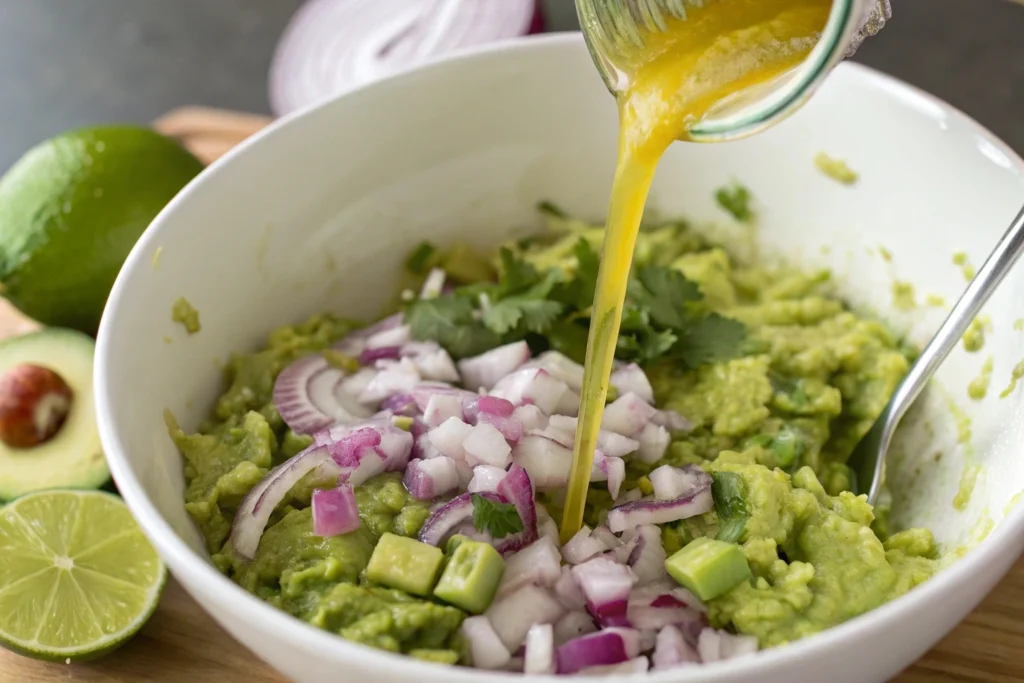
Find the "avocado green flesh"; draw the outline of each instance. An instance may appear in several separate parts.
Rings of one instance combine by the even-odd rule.
[[[645,367],[660,408],[678,411],[695,424],[690,434],[676,435],[663,461],[649,466],[630,459],[625,489],[650,484],[644,477],[656,464],[698,464],[738,493],[732,517],[720,520],[718,511],[661,527],[666,551],[670,556],[701,537],[715,538],[730,546],[735,567],[741,553],[751,576],[707,601],[713,625],[756,636],[763,647],[776,645],[828,628],[895,598],[928,578],[939,566],[931,532],[915,528],[888,536],[886,509],[875,510],[850,492],[853,477],[845,462],[908,369],[912,353],[882,323],[856,315],[826,291],[828,275],[743,264],[677,223],[640,234],[636,262],[675,266],[699,284],[713,310],[747,324],[750,350],[740,358],[708,364],[694,370],[658,363]],[[264,350],[233,356],[227,367],[227,388],[198,435],[171,430],[186,463],[186,507],[196,521],[218,566],[246,589],[302,619],[356,641],[438,661],[448,661],[462,653],[458,625],[478,605],[434,591],[433,600],[378,586],[366,570],[380,538],[387,533],[413,539],[429,514],[429,504],[410,498],[397,473],[378,476],[355,489],[363,526],[344,536],[325,539],[313,537],[308,497],[320,483],[309,476],[297,485],[272,517],[253,562],[240,565],[225,544],[234,512],[243,496],[270,470],[309,442],[287,430],[270,401],[274,379],[286,365],[305,354],[319,352],[353,328],[352,322],[321,315],[304,324],[275,331]],[[600,231],[582,224],[548,251],[529,254],[535,265],[563,265],[578,237],[600,240]],[[594,487],[588,500],[587,524],[598,525],[612,503],[607,493]],[[551,515],[558,519],[557,495],[541,496]]]
[[[496,593],[505,569],[505,562],[499,553],[490,544],[468,540],[464,540],[452,549],[447,563],[434,591],[435,596],[448,603],[473,614],[481,614],[489,607]],[[449,543],[449,549],[454,544]]]
[[[704,537],[694,540],[666,559],[665,566],[670,576],[702,600],[707,601],[717,597],[749,579],[751,574],[746,558],[738,545]]]
[[[372,582],[425,598],[430,595],[444,560],[444,555],[439,548],[425,544],[413,539],[385,532],[379,539],[366,568],[366,578]]]
[[[0,501],[9,500],[34,491],[51,488],[97,489],[104,485],[110,478],[100,442],[96,421],[92,387],[94,342],[87,335],[71,330],[51,328],[0,342],[0,376],[17,365],[32,364],[51,369],[63,378],[73,392],[70,411],[59,431],[50,439],[35,447],[24,449],[9,448],[0,441]]]

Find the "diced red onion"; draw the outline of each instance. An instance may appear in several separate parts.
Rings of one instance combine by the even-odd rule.
[[[538,515],[538,536],[542,538],[550,538],[557,548],[560,544],[560,538],[557,524],[550,516],[544,515],[545,516]],[[544,508],[538,506],[538,512]]]
[[[627,611],[628,618],[633,627],[646,631],[656,631],[668,625],[693,624],[704,624],[704,616],[701,610],[689,605],[674,595],[675,591],[667,581],[658,582],[636,588],[630,595]],[[680,597],[686,595],[681,593]]]
[[[405,473],[403,481],[410,494],[415,498],[421,500],[431,500],[455,490],[459,487],[460,477],[456,461],[444,456],[426,460],[414,460],[409,463]]]
[[[542,436],[528,435],[521,438],[513,450],[512,456],[514,461],[526,469],[535,485],[539,489],[563,487],[567,483],[572,461],[572,451],[553,440]]]
[[[556,645],[560,645],[568,641],[597,631],[597,627],[589,613],[581,609],[576,609],[567,613],[554,624],[554,636]]]
[[[553,626],[549,623],[533,625],[529,630],[526,637],[524,666],[523,671],[527,674],[555,674]]]
[[[604,544],[607,550],[613,550],[622,545],[622,540],[608,529],[606,526],[602,525],[593,529],[591,536]]]
[[[637,579],[628,567],[618,564],[606,557],[598,556],[573,567],[572,571],[587,601],[588,610],[603,627],[628,626],[627,611],[629,594]]]
[[[472,468],[473,472],[472,477],[467,489],[470,493],[487,491],[492,492],[496,492],[499,484],[506,474],[505,470],[501,468],[485,465],[479,465]]]
[[[598,433],[597,449],[612,457],[624,457],[636,451],[639,447],[639,442],[617,433],[602,429]],[[568,447],[572,447],[578,425],[578,418],[559,414],[550,416],[547,427],[542,433]]]
[[[506,539],[496,546],[497,550],[504,555],[510,552],[515,552],[526,545],[534,542],[537,538],[537,516],[534,486],[528,473],[521,465],[513,464],[504,479],[499,483],[497,493],[501,497],[514,505],[523,525],[524,530]]]
[[[377,375],[377,370],[371,367],[363,367],[353,374],[344,378],[337,390],[342,396],[358,397],[368,387],[370,383]],[[364,407],[364,412],[370,408]]]
[[[235,553],[244,559],[250,560],[254,557],[260,540],[271,515],[290,490],[300,479],[323,463],[332,460],[328,448],[314,444],[270,471],[263,480],[244,497],[235,515],[229,541]]]
[[[473,476],[473,468],[467,463],[463,461],[454,461],[455,463],[459,479],[458,484],[458,489],[467,489],[468,486]]]
[[[468,389],[474,391],[481,389],[489,391],[503,378],[512,373],[530,358],[529,347],[525,341],[520,341],[492,349],[480,355],[459,361],[458,368],[462,376],[463,385]]]
[[[562,566],[560,569],[560,575],[554,585],[554,592],[556,597],[567,609],[576,610],[580,610],[586,607],[586,600],[569,566]]]
[[[547,426],[548,420],[546,416],[537,406],[530,404],[526,404],[521,406],[516,407],[512,417],[521,424],[524,433],[533,430],[542,430]]]
[[[296,433],[310,434],[337,423],[349,423],[369,416],[373,411],[360,403],[353,394],[347,392],[345,382],[346,376],[343,371],[329,364],[323,356],[317,354],[303,357],[286,367],[275,380],[273,391],[273,402],[286,424]]]
[[[561,553],[566,562],[573,565],[578,565],[604,552],[608,549],[604,542],[599,538],[594,538],[591,530],[587,525],[583,525],[579,531],[570,538],[561,549]]]
[[[640,673],[646,673],[649,669],[649,660],[643,656],[639,656],[619,664],[590,667],[580,670],[577,675],[588,676],[596,676],[607,677],[617,675],[626,675]]]
[[[434,447],[444,455],[457,460],[466,460],[464,444],[474,428],[458,418],[448,418],[439,426],[429,431],[426,436]]]
[[[511,447],[517,444],[521,437],[523,432],[522,425],[513,417],[506,417],[495,415],[490,413],[480,412],[478,416],[478,424],[489,424],[496,428]]]
[[[532,360],[526,363],[526,367],[538,368],[543,369],[557,379],[565,383],[572,391],[577,393],[581,390],[583,381],[584,367],[558,351],[549,350],[542,353]]]
[[[413,438],[412,434],[391,424],[377,426],[381,436],[381,441],[376,451],[385,459],[386,471],[404,471],[410,460],[413,443]]]
[[[665,427],[669,432],[676,433],[682,433],[689,432],[693,427],[693,423],[689,420],[675,411],[667,410],[656,410],[650,420],[654,424]]]
[[[673,625],[667,625],[658,632],[652,659],[653,669],[667,669],[675,667],[700,663],[700,658],[695,648],[688,643],[680,630]]]
[[[394,415],[414,416],[418,411],[415,402],[409,394],[396,394],[386,399],[381,403],[380,407],[382,411],[387,411]]]
[[[650,472],[649,477],[654,490],[654,499],[659,500],[674,500],[687,495],[692,492],[711,486],[712,480],[708,474],[695,465],[689,465],[682,468],[676,468],[669,465],[663,465]]]
[[[664,427],[653,422],[649,422],[642,430],[639,437],[638,459],[647,464],[652,464],[663,458],[671,440],[670,434]]]
[[[595,454],[593,467],[603,473],[606,478],[609,492],[613,499],[617,498],[622,485],[625,479],[625,462],[620,458],[607,457],[602,451],[598,450]],[[599,481],[602,479],[592,476],[591,481]]]
[[[359,511],[353,489],[347,484],[341,484],[332,489],[315,489],[312,495],[312,519],[314,535],[325,537],[337,536],[357,529],[360,525]]]
[[[514,592],[492,603],[486,614],[495,630],[508,650],[514,652],[523,644],[529,628],[535,624],[555,622],[565,610],[548,590],[534,585],[526,585]]]
[[[636,528],[636,542],[626,562],[637,577],[639,583],[643,584],[663,579],[667,575],[664,565],[667,555],[663,547],[660,528],[652,525],[641,525]]]
[[[509,663],[510,657],[509,649],[504,645],[487,617],[481,616],[472,616],[465,619],[461,626],[461,632],[467,643],[473,666],[477,668],[494,670],[503,668]]]
[[[720,658],[724,660],[747,655],[755,654],[758,650],[759,645],[756,637],[747,635],[737,635],[728,633],[723,631],[719,631],[720,642],[719,647]]]
[[[605,407],[602,419],[602,428],[626,436],[632,437],[639,434],[654,415],[655,409],[636,394],[631,392],[622,395]]]
[[[640,636],[640,648],[641,652],[649,652],[655,647],[656,643],[657,631],[643,629],[639,626],[634,626],[639,630]]]
[[[411,341],[412,339],[411,328],[407,325],[402,324],[385,330],[378,331],[366,338],[366,348],[371,349],[386,347],[399,347]]]
[[[446,274],[444,270],[439,268],[432,268],[429,272],[423,283],[420,293],[420,299],[427,300],[437,298],[442,292],[445,284]]]
[[[511,462],[511,448],[500,431],[490,424],[480,422],[473,427],[462,443],[467,462],[471,464],[485,464],[504,469]]]
[[[522,673],[524,666],[524,658],[520,656],[512,656],[510,659],[508,664],[502,670],[515,673]]]
[[[395,394],[410,394],[420,382],[421,378],[415,364],[406,357],[398,361],[378,361],[376,365],[378,372],[359,396],[359,402],[366,404],[376,404]]]
[[[612,665],[628,661],[639,654],[639,634],[628,629],[609,628],[571,640],[561,645],[556,652],[558,674],[572,674],[591,667]]]
[[[381,346],[373,348],[366,348],[359,356],[359,363],[366,365],[373,365],[380,360],[399,360],[401,346]]]
[[[564,382],[556,379],[544,370],[532,368],[518,370],[500,379],[491,391],[491,395],[501,397],[517,405],[525,403],[535,404],[542,412],[549,414],[554,412],[562,397],[568,389]]]
[[[513,415],[515,408],[512,403],[504,399],[495,396],[483,395],[478,399],[478,413],[485,414],[501,417],[509,417]]]
[[[578,416],[579,408],[581,399],[579,394],[571,389],[567,389],[562,396],[555,408],[555,412],[569,416]]]
[[[550,539],[542,538],[528,545],[521,550],[505,558],[505,570],[497,593],[498,599],[509,594],[528,584],[532,584],[551,587],[561,578],[561,559],[557,549]]]
[[[645,524],[662,524],[706,513],[714,506],[710,486],[695,491],[688,495],[671,501],[652,501],[644,500],[628,503],[614,508],[608,512],[607,521],[609,528],[616,533]]]
[[[462,420],[463,414],[462,400],[459,396],[452,394],[434,394],[429,400],[423,413],[423,421],[429,427],[438,427],[447,420],[451,418]]]
[[[610,384],[618,390],[619,395],[634,393],[647,403],[654,404],[654,396],[653,389],[644,371],[635,363],[623,364],[612,372],[610,378]]]
[[[457,382],[460,378],[454,362],[446,350],[433,343],[438,348],[430,349],[423,349],[418,352],[410,352],[410,347],[423,345],[423,343],[410,343],[402,347],[402,354],[410,358],[423,379],[430,381],[438,381]]]
[[[643,495],[639,488],[635,488],[623,492],[620,497],[616,499],[616,503],[619,504],[636,501],[641,499]]]

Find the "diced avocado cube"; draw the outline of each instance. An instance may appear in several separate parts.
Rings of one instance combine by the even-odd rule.
[[[499,553],[489,544],[470,540],[463,540],[455,548],[434,590],[434,595],[439,599],[473,614],[479,614],[485,611],[492,602],[505,569],[505,562]]]
[[[469,537],[461,534],[455,534],[449,538],[446,544],[446,549],[445,551],[448,556],[452,556],[460,545],[471,540]]]
[[[369,580],[384,586],[400,590],[422,597],[430,596],[444,558],[441,550],[413,539],[384,532],[371,556],[366,569],[366,576]]]
[[[702,600],[707,601],[725,593],[752,576],[745,556],[740,546],[706,537],[701,537],[691,542],[665,560],[665,567],[670,576]]]

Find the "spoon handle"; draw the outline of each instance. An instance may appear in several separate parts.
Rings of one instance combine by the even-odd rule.
[[[920,354],[871,430],[877,434],[877,441],[868,436],[863,440],[877,447],[873,455],[877,459],[870,477],[869,503],[876,500],[882,482],[884,458],[895,430],[902,418],[944,360],[953,349],[992,294],[1024,252],[1024,208],[1022,208],[936,333]]]

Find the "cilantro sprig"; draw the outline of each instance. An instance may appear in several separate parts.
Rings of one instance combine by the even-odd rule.
[[[436,340],[456,358],[476,355],[496,346],[525,339],[535,353],[552,348],[580,362],[584,359],[600,257],[592,242],[580,234],[575,241],[560,248],[556,265],[548,265],[549,258],[530,259],[521,246],[514,250],[504,246],[498,252],[498,280],[466,284],[431,300],[414,300],[407,305],[406,318],[415,338]],[[710,310],[698,285],[674,267],[647,263],[633,265],[616,351],[618,359],[643,363],[666,358],[692,368],[742,355],[747,348],[745,326]],[[547,206],[544,211],[565,223],[564,213]],[[551,256],[541,248],[532,255]]]
[[[473,494],[471,498],[473,509],[473,524],[478,531],[484,532],[496,539],[504,538],[510,534],[523,531],[524,527],[521,517],[513,504],[493,500],[478,494]]]

